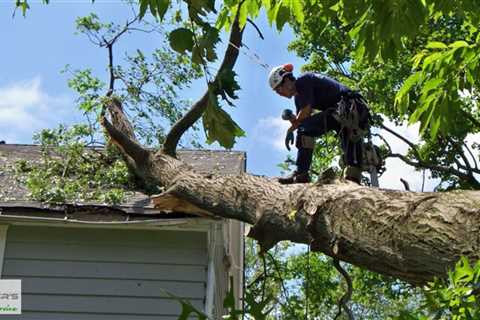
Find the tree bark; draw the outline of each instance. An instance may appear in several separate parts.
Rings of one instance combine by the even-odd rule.
[[[263,250],[267,250],[280,241],[284,240],[311,245],[311,249],[367,269],[404,280],[413,284],[422,284],[436,276],[444,277],[462,254],[473,261],[480,258],[480,191],[457,191],[441,193],[423,193],[372,188],[337,179],[321,179],[319,183],[282,185],[272,179],[245,174],[239,175],[201,175],[178,160],[160,152],[147,158],[142,168],[150,168],[148,174],[159,186],[163,186],[166,191],[151,198],[158,209],[180,211],[239,220],[253,225],[248,235],[258,241]]]
[[[293,242],[311,244],[312,249],[379,273],[392,276],[414,284],[422,284],[436,276],[443,277],[462,254],[472,260],[480,259],[480,191],[459,191],[443,193],[422,193],[371,188],[340,180],[327,180],[319,183],[284,186],[273,180],[246,174],[235,176],[203,176],[190,171],[167,172],[157,167],[157,174],[174,177],[166,192],[152,198],[157,207],[164,209],[181,210],[183,207],[171,207],[171,200],[198,208],[204,213],[243,221],[253,225],[249,236],[257,240],[265,251],[280,241],[288,240]]]
[[[128,121],[122,111],[111,115],[112,124],[103,116],[101,122],[112,142],[117,145],[139,178],[147,184],[163,188],[164,192],[152,198],[156,208],[239,220],[254,225],[248,235],[258,241],[263,250],[267,250],[282,240],[310,244],[312,249],[376,272],[395,277],[414,284],[422,284],[436,276],[443,277],[462,254],[472,260],[480,259],[480,191],[457,191],[441,193],[422,193],[381,189],[362,186],[325,175],[316,183],[288,185],[281,185],[275,180],[246,174],[236,175],[202,175],[174,157],[176,145],[187,124],[202,115],[203,97],[193,109],[194,115],[179,124],[169,135],[169,142],[162,151],[155,153],[142,147],[128,129]],[[229,46],[222,67],[232,69],[239,54]],[[234,44],[241,44],[242,31],[235,25],[232,30]]]

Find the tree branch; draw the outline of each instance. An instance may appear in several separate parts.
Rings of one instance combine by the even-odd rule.
[[[462,148],[461,144],[459,144],[451,138],[447,136],[447,141],[451,144],[452,148],[456,151],[463,161],[465,165],[462,165],[458,160],[458,164],[456,158],[455,161],[457,164],[459,168],[465,167],[466,172],[467,170],[469,175],[473,175],[472,168],[469,161],[466,156]]]
[[[263,41],[264,39],[264,37],[259,28],[250,18],[247,18],[247,22],[249,22],[256,30],[259,35],[259,36]]]
[[[416,168],[424,168],[438,171],[454,175],[458,177],[463,180],[468,182],[479,188],[480,188],[480,182],[477,181],[474,176],[469,175],[462,172],[451,167],[437,165],[426,163],[422,161],[416,162],[409,159],[405,156],[398,154],[393,153],[388,156],[393,157],[401,159],[404,162]]]
[[[476,119],[469,113],[468,112],[464,112],[465,115],[470,122],[475,126],[480,129],[480,122]]]
[[[475,169],[478,169],[478,164],[476,159],[468,145],[464,142],[463,143],[463,144],[467,151],[471,157],[474,163]]]
[[[416,145],[404,137],[397,133],[393,130],[387,127],[382,123],[381,125],[380,123],[380,127],[398,138],[403,141],[412,148],[416,156],[419,161],[422,161],[422,157],[420,155]]]
[[[168,155],[175,156],[176,152],[176,148],[181,137],[195,122],[201,118],[208,104],[209,94],[208,87],[206,91],[203,95],[192,107],[186,114],[173,125],[166,137],[162,152]],[[238,13],[232,25],[229,40],[229,45],[225,53],[224,58],[215,78],[213,84],[217,83],[219,74],[226,70],[233,68],[240,52],[233,46],[240,46],[242,41],[243,29],[240,29],[238,18]]]
[[[400,180],[404,186],[404,187],[406,191],[410,191],[410,187],[408,182],[404,179],[402,178],[400,178]]]
[[[108,91],[106,95],[108,97],[112,95],[114,90],[114,86],[115,78],[113,67],[113,43],[111,43],[107,45],[109,60],[108,64],[109,74],[109,87]]]
[[[349,320],[353,320],[354,318],[352,312],[348,306],[347,304],[350,300],[353,292],[353,288],[352,281],[348,273],[345,269],[342,268],[338,259],[337,258],[333,258],[333,264],[337,271],[342,275],[346,282],[347,286],[347,290],[343,296],[339,299],[338,304],[338,309],[339,309],[334,319],[336,320],[341,314],[343,309],[348,317]]]
[[[127,135],[122,132],[117,130],[105,117],[101,118],[101,123],[110,136],[114,142],[122,151],[133,159],[137,163],[142,163],[149,154],[150,153],[135,141],[131,140]]]

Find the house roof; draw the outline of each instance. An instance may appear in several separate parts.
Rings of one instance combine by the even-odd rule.
[[[153,207],[148,196],[140,192],[135,192],[126,198],[124,202],[116,206],[93,202],[83,202],[56,204],[47,204],[29,199],[29,193],[26,187],[15,175],[15,165],[17,161],[24,160],[31,162],[38,161],[42,155],[39,145],[0,144],[0,216],[10,215],[31,217],[32,216],[39,216],[43,218],[59,218],[80,221],[112,222],[119,221],[143,221],[151,219],[167,218],[172,219],[183,218],[191,216],[186,214],[161,212]],[[240,174],[246,171],[246,152],[234,151],[204,150],[179,150],[177,153],[180,159],[191,165],[197,171],[203,173],[217,172],[223,174]]]

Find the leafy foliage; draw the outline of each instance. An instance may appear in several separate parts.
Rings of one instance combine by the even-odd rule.
[[[454,270],[450,271],[448,275],[448,281],[444,281],[437,279],[426,288],[426,305],[429,309],[429,313],[435,316],[435,318],[450,318],[454,320],[473,319],[478,319],[480,316],[480,260],[473,267],[465,257],[462,257],[456,265]]]
[[[219,105],[217,97],[210,89],[209,94],[208,106],[203,115],[203,122],[208,143],[210,144],[217,141],[224,147],[228,149],[232,148],[235,142],[235,137],[244,136],[244,132]]]
[[[404,312],[394,319],[401,320],[420,320],[435,319],[444,320],[448,319],[457,320],[471,320],[480,318],[480,261],[477,261],[475,265],[471,265],[469,261],[463,256],[448,274],[448,279],[436,279],[424,288],[424,295],[421,303],[421,307],[414,312]]]
[[[123,200],[133,186],[131,177],[125,164],[119,154],[110,148],[103,151],[93,148],[88,148],[95,132],[87,125],[75,125],[69,128],[61,125],[55,129],[44,129],[34,137],[35,142],[40,144],[42,159],[36,163],[30,163],[23,160],[17,162],[16,167],[17,178],[23,181],[27,187],[33,200],[51,203],[59,203],[85,201],[98,201],[102,203],[117,204]]]
[[[241,27],[245,26],[247,19],[257,17],[261,9],[265,9],[270,23],[280,30],[290,22],[302,39],[293,45],[302,56],[311,59],[307,68],[326,72],[342,77],[345,82],[366,92],[376,110],[399,122],[407,116],[411,122],[420,121],[424,140],[423,145],[414,145],[406,160],[416,159],[418,167],[427,167],[440,161],[446,166],[456,163],[465,153],[457,147],[467,134],[479,132],[478,85],[478,29],[479,15],[474,0],[451,1],[369,0],[356,1],[336,0],[232,0],[224,1],[216,11],[214,0],[186,0],[178,2],[186,6],[186,10],[177,10],[175,20],[189,22],[170,32],[169,40],[171,47],[179,53],[191,52],[190,60],[203,66],[216,60],[215,46],[219,40],[219,30],[230,28],[235,17],[239,17]],[[338,278],[325,258],[297,255],[277,261],[274,254],[263,267],[252,263],[254,280],[250,288],[252,294],[246,298],[259,319],[269,318],[264,311],[273,308],[273,316],[285,315],[286,319],[298,319],[302,314],[304,300],[315,306],[310,312],[316,317],[330,317],[334,298],[338,295]],[[398,313],[401,319],[416,319],[411,310],[415,306],[406,297],[418,293],[401,283],[350,267],[358,280],[355,285],[359,292],[353,302],[357,313],[375,319],[388,317]],[[450,285],[434,284],[431,288],[430,309],[440,317],[455,317],[468,319],[478,317],[478,268],[467,267],[464,262],[450,277]],[[232,147],[236,136],[244,134],[219,104],[218,95],[228,102],[235,97],[236,84],[233,73],[221,75],[219,82],[209,86],[209,103],[203,119],[209,142],[218,141],[226,147]],[[145,99],[141,92],[151,78],[142,52],[131,59],[140,66],[132,72],[134,80],[128,80],[127,72],[120,68],[115,68],[115,72],[125,85],[125,98]],[[99,93],[106,86],[85,70],[72,84],[80,94],[85,111],[94,112],[100,104]],[[156,19],[163,20],[172,4],[170,0],[140,0],[140,16],[144,17],[149,11]],[[112,26],[100,23],[92,16],[79,21],[80,32],[93,35]],[[459,179],[458,171],[438,170],[433,172],[456,186],[454,179]],[[52,162],[51,171],[67,176],[68,164]],[[324,157],[325,145],[317,150],[320,168],[332,160]],[[185,303],[183,317],[192,315],[202,316]],[[17,5],[25,12],[28,8],[27,2],[17,0]],[[52,199],[66,199],[65,195],[57,196],[55,192],[44,197]],[[35,171],[25,164],[19,164],[21,172]],[[231,307],[231,319],[236,319],[241,313]],[[307,281],[316,289],[307,293],[306,286]],[[178,115],[175,111],[164,112],[173,119]],[[232,306],[232,297],[229,293],[225,306]],[[462,178],[462,186],[476,182]],[[288,294],[284,289],[285,285],[295,288]],[[419,319],[426,319],[426,313],[419,311]],[[274,274],[274,281],[268,281],[267,274]],[[39,176],[36,183],[49,176]],[[474,171],[466,170],[472,178]],[[209,21],[215,15],[215,24]],[[307,269],[313,274],[305,275]]]
[[[392,2],[386,1],[355,1],[354,3],[338,0],[331,6],[318,6],[322,9],[319,14],[329,17],[323,20],[325,29],[330,26],[331,21],[338,21],[345,30],[354,52],[352,59],[359,63],[367,63],[386,62],[398,59],[402,52],[414,46],[417,54],[413,58],[413,71],[420,72],[415,78],[423,97],[415,103],[416,111],[408,114],[411,122],[421,121],[422,133],[428,128],[433,138],[440,131],[445,133],[452,124],[448,121],[452,116],[451,112],[461,107],[458,97],[458,90],[466,89],[470,91],[478,85],[471,75],[477,72],[478,64],[477,60],[479,49],[477,45],[478,39],[478,21],[480,16],[474,5],[474,1],[461,1],[450,4],[444,1],[414,1],[404,0]],[[437,26],[456,19],[456,24],[464,32],[460,34],[453,29],[454,33],[458,38],[453,38],[450,44],[443,43],[444,39],[425,41],[425,30],[435,30],[432,26]],[[413,81],[408,81],[397,100],[402,102],[403,106],[408,105],[410,101],[402,99],[409,90]],[[433,38],[438,37],[438,33],[432,32]],[[322,3],[329,3],[329,1],[318,1]],[[452,31],[444,28],[446,32]]]
[[[127,53],[122,64],[111,66],[110,82],[118,85],[114,89],[125,110],[131,113],[133,125],[137,133],[145,144],[155,146],[164,142],[166,129],[178,120],[191,104],[189,100],[180,99],[179,92],[189,86],[191,82],[203,75],[200,66],[192,63],[189,58],[175,52],[164,45],[153,52],[150,57],[138,49],[133,53]],[[153,27],[146,19],[141,22],[135,18],[128,24],[124,26],[111,23],[102,23],[97,15],[91,14],[85,17],[79,17],[76,22],[78,32],[87,36],[92,43],[100,47],[113,47],[123,34],[130,31],[131,27],[142,28],[151,33],[156,33],[162,38],[162,32]],[[79,70],[73,70],[68,65],[64,71],[70,73],[72,77],[67,84],[80,95],[77,100],[80,110],[94,119],[99,115],[103,105],[103,98],[107,85],[96,76],[89,69]],[[199,148],[200,145],[195,133],[191,138],[190,143]],[[198,131],[198,127],[194,126],[193,131]]]
[[[188,29],[184,28],[178,28],[171,32],[169,36],[170,46],[171,44],[172,49],[180,53],[185,53],[185,51],[192,51],[194,44],[194,36],[193,32]]]
[[[352,24],[346,24],[342,15],[355,14],[344,12],[336,13],[341,9],[334,7],[340,1],[322,1],[320,5],[316,3],[307,5],[307,14],[303,23],[293,25],[297,37],[289,47],[309,62],[304,69],[325,73],[338,79],[352,88],[360,90],[367,99],[374,114],[382,114],[374,118],[375,126],[382,126],[385,118],[400,124],[407,118],[422,123],[423,140],[417,144],[410,141],[410,150],[406,155],[402,155],[401,159],[419,169],[429,169],[433,177],[442,179],[438,189],[464,188],[477,190],[480,186],[474,174],[480,172],[477,165],[480,160],[480,155],[474,145],[466,143],[466,136],[480,132],[477,86],[468,85],[461,59],[454,63],[454,55],[460,56],[460,52],[454,53],[455,48],[446,49],[448,43],[455,43],[456,39],[470,39],[472,29],[462,15],[439,16],[431,19],[419,29],[414,31],[415,36],[408,36],[408,32],[401,37],[400,47],[391,46],[396,50],[390,56],[378,51],[372,61],[357,55],[360,44],[351,34]],[[429,59],[428,70],[421,71],[423,61],[434,54],[438,56]],[[433,80],[433,74],[441,70],[445,73],[440,80]],[[383,150],[389,150],[388,156],[394,156],[389,145],[384,145]],[[355,3],[344,10],[352,10],[361,4]],[[385,14],[392,10],[398,10],[394,8],[385,7]],[[442,106],[439,99],[443,99],[446,104]],[[444,58],[437,62],[440,54]],[[390,23],[386,17],[384,23]],[[449,87],[444,86],[448,81]]]
[[[247,289],[258,303],[269,301],[265,305],[264,310],[271,310],[268,319],[303,319],[308,312],[308,318],[317,319],[333,319],[337,312],[337,301],[345,290],[342,286],[343,280],[334,267],[330,259],[318,253],[306,252],[305,247],[286,243],[280,243],[265,256],[265,260],[259,258],[257,249],[252,239],[246,239],[246,273]],[[350,303],[356,319],[389,319],[404,313],[413,313],[421,304],[414,302],[421,298],[422,292],[418,289],[413,288],[406,284],[344,263],[353,280],[353,297]]]

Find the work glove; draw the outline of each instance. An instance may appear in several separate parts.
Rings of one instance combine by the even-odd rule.
[[[294,133],[288,129],[285,141],[285,145],[288,151],[290,151],[290,145],[294,143]]]
[[[295,119],[295,115],[293,114],[292,110],[288,109],[287,109],[283,110],[283,111],[281,116],[283,120],[285,120],[292,121],[290,120]]]

